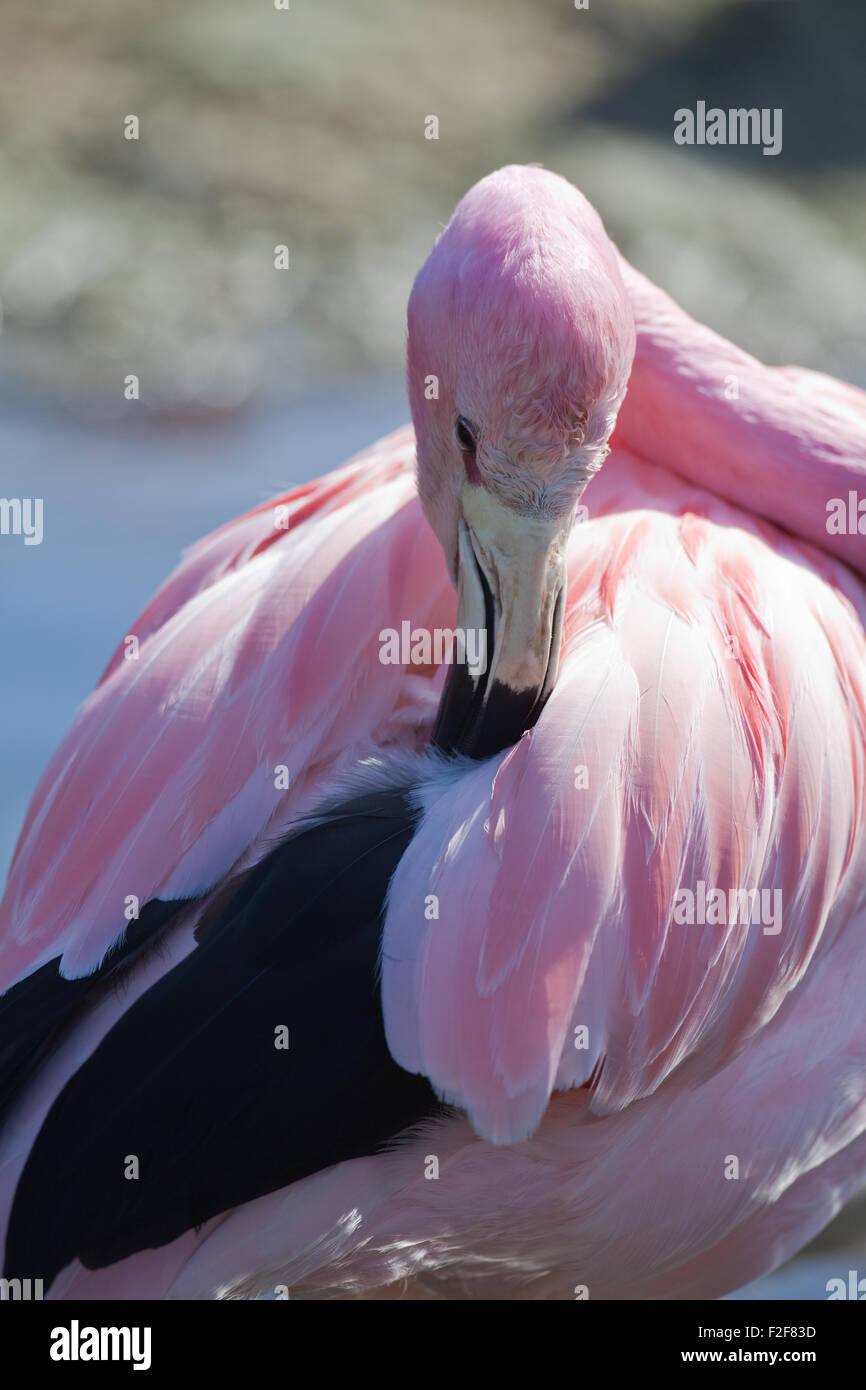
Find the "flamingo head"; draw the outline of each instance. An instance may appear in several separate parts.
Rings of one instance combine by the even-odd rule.
[[[536,720],[556,680],[566,585],[565,552],[578,501],[589,479],[601,467],[630,372],[635,343],[634,320],[613,247],[595,210],[569,182],[541,168],[510,166],[480,181],[463,197],[415,281],[408,310],[408,386],[416,437],[419,494],[427,518],[441,542],[458,595],[458,628],[485,633],[486,669],[452,666],[443,693],[434,739],[439,747],[483,758],[515,742]]]

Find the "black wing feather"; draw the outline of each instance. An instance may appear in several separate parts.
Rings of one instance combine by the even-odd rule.
[[[0,997],[0,1116],[81,1009],[109,979],[113,979],[148,947],[176,917],[190,905],[190,900],[152,900],[130,925],[122,941],[110,951],[98,969],[84,977],[69,979],[59,973],[60,957],[53,959],[16,984]]]
[[[7,1235],[6,1277],[40,1277],[47,1285],[76,1256],[90,1269],[105,1266],[146,1248],[162,1245],[219,1213],[336,1163],[375,1152],[403,1129],[440,1108],[426,1079],[406,1073],[392,1060],[385,1041],[378,977],[383,902],[388,883],[414,832],[414,815],[404,790],[368,794],[334,811],[326,821],[286,840],[249,874],[199,946],[136,1001],[58,1096],[38,1135],[18,1185]],[[284,1024],[289,1030],[289,1050],[275,1048],[275,1029]],[[139,1159],[139,1178],[124,1176],[130,1154]]]

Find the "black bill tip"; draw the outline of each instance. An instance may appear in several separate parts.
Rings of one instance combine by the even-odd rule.
[[[534,725],[544,704],[537,689],[514,690],[495,679],[487,690],[484,678],[474,682],[464,666],[453,666],[449,672],[440,702],[433,738],[433,746],[447,753],[458,753],[477,759],[493,756],[519,741],[523,733]]]

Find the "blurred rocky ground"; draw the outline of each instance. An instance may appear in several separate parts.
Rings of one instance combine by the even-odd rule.
[[[122,410],[121,379],[136,372],[146,404],[186,412],[232,409],[254,396],[294,396],[330,378],[398,372],[403,361],[405,303],[413,275],[460,194],[476,179],[507,161],[540,162],[570,177],[593,199],[623,251],[694,313],[769,362],[801,362],[866,384],[866,173],[863,166],[865,10],[861,0],[652,0],[591,0],[585,11],[564,0],[292,0],[289,11],[276,11],[271,0],[3,0],[0,54],[0,302],[0,377],[7,386],[110,412]],[[758,147],[687,149],[673,143],[673,111],[702,99],[709,105],[783,107],[783,153],[767,158]],[[140,118],[139,141],[123,139],[124,117]],[[274,269],[276,244],[289,246],[290,270]],[[439,119],[439,140],[424,139],[428,114]]]

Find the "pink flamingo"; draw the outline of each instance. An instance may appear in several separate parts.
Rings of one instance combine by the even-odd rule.
[[[240,517],[194,547],[133,627],[44,774],[22,830],[0,916],[0,1190],[8,1277],[43,1277],[52,1297],[371,1296],[554,1298],[716,1297],[778,1264],[810,1238],[866,1179],[866,518],[866,400],[857,390],[800,369],[768,369],[696,323],[618,257],[595,212],[569,183],[541,169],[511,167],[486,178],[464,197],[417,279],[409,307],[408,379],[413,422],[334,473]],[[487,669],[436,668],[420,643],[417,663],[383,664],[381,633],[452,628],[458,626],[487,634]],[[590,477],[591,519],[575,512]]]

